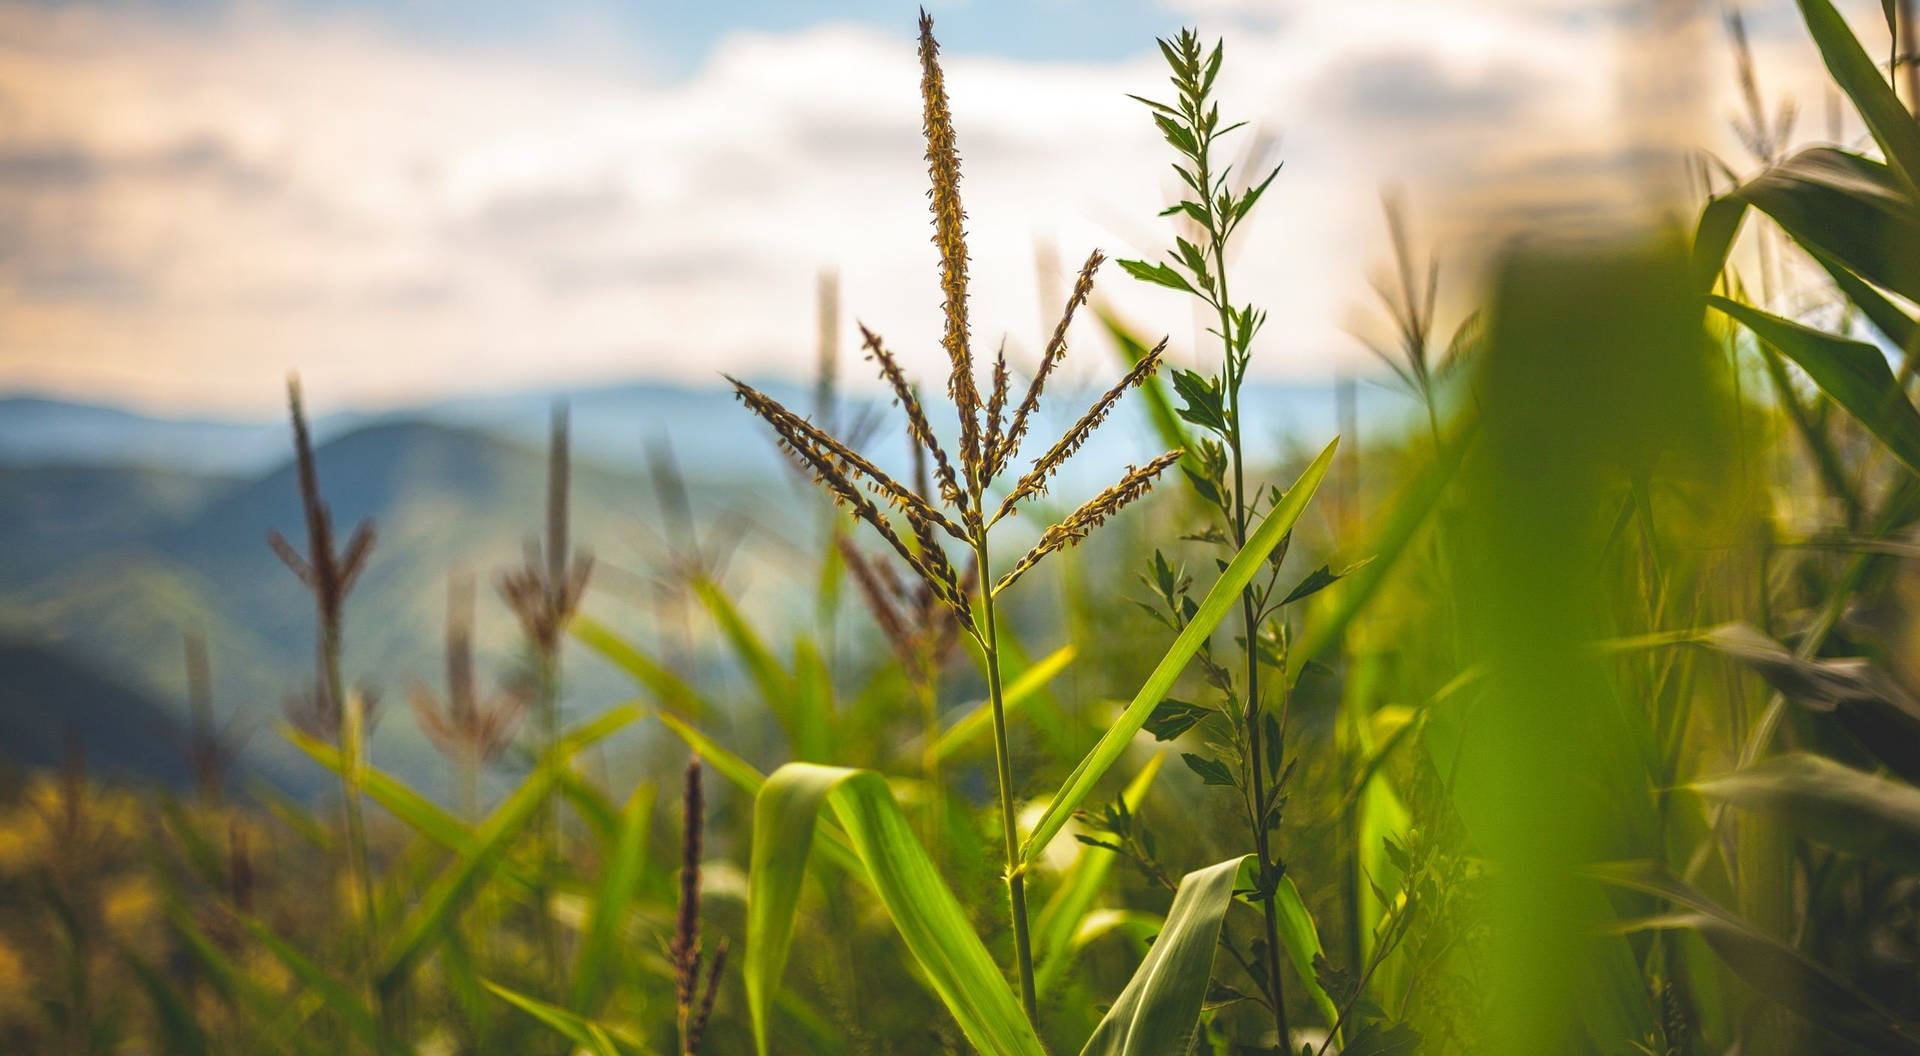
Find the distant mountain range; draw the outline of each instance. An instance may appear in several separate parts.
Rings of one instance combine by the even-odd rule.
[[[68,720],[98,744],[89,754],[170,780],[176,743],[154,729],[184,712],[183,634],[192,629],[211,642],[218,709],[254,731],[249,759],[283,785],[299,788],[323,778],[270,731],[285,695],[312,677],[313,617],[310,600],[264,543],[271,529],[304,543],[287,426],[279,421],[177,420],[25,396],[0,399],[0,693],[0,758],[44,764],[55,732]],[[601,563],[587,608],[625,632],[644,637],[656,611],[646,605],[649,575],[674,549],[649,464],[670,457],[684,475],[697,530],[744,526],[729,582],[766,621],[792,610],[811,573],[794,571],[817,518],[793,516],[808,501],[761,428],[723,390],[640,384],[578,391],[522,393],[449,401],[382,415],[337,414],[315,421],[321,484],[342,532],[371,517],[380,533],[371,563],[348,604],[348,677],[370,679],[385,702],[375,761],[414,776],[433,772],[432,758],[404,703],[412,679],[439,686],[446,577],[457,568],[475,573],[481,584],[478,632],[486,678],[514,663],[517,631],[490,588],[494,573],[519,559],[524,540],[541,525],[545,435],[555,399],[569,404],[574,438],[574,535]],[[1060,490],[1104,484],[1119,464],[1148,457],[1157,446],[1138,411],[1129,409],[1102,431]],[[1316,443],[1334,430],[1332,389],[1271,387],[1251,393],[1250,405]],[[596,707],[632,693],[624,678],[576,649],[567,684],[573,707]],[[905,466],[898,424],[868,443],[884,466]],[[1397,397],[1363,391],[1363,429],[1396,410]],[[768,386],[777,398],[804,409],[810,397],[795,386]],[[1053,425],[1085,401],[1063,392]]]

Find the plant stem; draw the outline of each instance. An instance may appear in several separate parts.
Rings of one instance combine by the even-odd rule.
[[[1023,1005],[1030,1020],[1037,1019],[1037,1001],[1017,826],[1007,726],[1003,698],[991,573],[985,534],[983,530],[976,534],[974,545],[984,617],[982,646],[987,662],[988,689],[994,728],[999,794],[1007,867],[1006,875]]]
[[[1284,989],[1280,973],[1277,911],[1268,875],[1273,863],[1266,817],[1268,808],[1261,717],[1260,664],[1257,645],[1258,619],[1253,586],[1242,588],[1240,599],[1247,673],[1246,696],[1242,720],[1248,751],[1252,804],[1252,827],[1259,868],[1264,935],[1263,955],[1269,1000],[1280,1051],[1291,1052],[1291,1038],[1284,1005]],[[1235,550],[1244,549],[1247,540],[1250,509],[1245,497],[1243,449],[1239,398],[1243,372],[1240,363],[1245,349],[1235,349],[1235,333],[1227,282],[1224,229],[1212,238],[1216,280],[1216,308],[1224,351],[1224,367],[1229,408],[1228,435],[1233,483],[1233,521]],[[1201,187],[1211,187],[1204,160],[1201,166]],[[1222,219],[1214,217],[1210,226],[1219,225]],[[1210,202],[1206,210],[1213,216]]]

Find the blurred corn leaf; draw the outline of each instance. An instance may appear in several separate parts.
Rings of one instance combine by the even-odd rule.
[[[1636,861],[1591,865],[1585,872],[1606,883],[1660,897],[1691,912],[1628,923],[1621,930],[1644,927],[1688,929],[1697,932],[1734,973],[1763,996],[1803,1016],[1813,1024],[1881,1056],[1920,1053],[1920,1027],[1904,1021],[1830,969],[1749,925],[1670,873],[1659,863]]]
[[[1068,777],[1023,845],[1022,859],[1027,865],[1035,861],[1085,800],[1105,772],[1115,763],[1207,638],[1239,600],[1239,593],[1265,565],[1268,555],[1290,534],[1330,467],[1339,441],[1330,442],[1293,484],[1209,590],[1188,623],[1124,711]]]
[[[1910,113],[1829,0],[1797,0],[1805,22],[1834,81],[1850,99],[1910,194],[1920,189],[1920,125]]]
[[[1709,304],[1738,322],[1799,365],[1817,385],[1872,432],[1907,468],[1920,473],[1920,416],[1897,383],[1882,351],[1871,345],[1827,333],[1720,296],[1710,296]]]
[[[628,1056],[631,1050],[618,1044],[608,1028],[567,1010],[538,1000],[489,981],[483,981],[484,985],[499,997],[537,1019],[594,1056]]]
[[[848,836],[872,886],[932,988],[976,1049],[1009,1056],[1044,1056],[1044,1050],[1014,994],[919,843],[882,777],[874,772],[794,762],[772,773],[756,798],[749,883],[748,934],[744,971],[755,1041],[762,1056],[768,1052],[772,1003],[787,961],[802,883],[821,805],[829,802]]]
[[[1920,704],[1893,678],[1864,659],[1807,659],[1796,655],[1751,627],[1736,624],[1718,628],[1699,639],[1705,644],[1749,667],[1786,699],[1813,713],[1828,715],[1866,749],[1897,774],[1911,782],[1920,782]]]
[[[582,1010],[592,1007],[601,996],[618,931],[633,900],[643,871],[656,790],[651,783],[636,787],[621,812],[617,840],[603,870],[599,891],[591,906],[587,924],[573,967],[571,1005]]]
[[[1241,872],[1255,857],[1248,854],[1183,875],[1164,926],[1149,952],[1081,1051],[1082,1056],[1157,1056],[1188,1052],[1211,979],[1213,962],[1223,923]]]
[[[585,615],[576,615],[569,624],[570,633],[579,641],[601,655],[651,692],[666,711],[687,718],[702,718],[707,710],[703,697],[690,685],[673,672],[655,661],[602,624]]]
[[[1920,207],[1916,207],[1914,195],[1885,163],[1833,148],[1809,148],[1771,167],[1708,204],[1696,232],[1693,269],[1701,288],[1708,288],[1723,267],[1744,213],[1749,206],[1771,217],[1797,244],[1828,258],[1867,281],[1911,299],[1920,298],[1920,263],[1909,250],[1920,233]]]
[[[1028,668],[1006,685],[1003,691],[1003,706],[1009,714],[1039,692],[1077,656],[1077,647],[1070,644],[1056,650]],[[990,702],[982,701],[942,732],[935,742],[932,754],[935,763],[944,763],[963,750],[991,729]]]
[[[1771,815],[1796,835],[1820,845],[1894,865],[1906,871],[1920,871],[1920,790],[1906,783],[1857,770],[1819,756],[1791,752],[1723,776],[1696,782],[1688,786],[1708,798]]]
[[[1082,846],[1068,871],[1066,880],[1043,905],[1034,922],[1034,945],[1037,962],[1036,989],[1044,994],[1060,981],[1072,959],[1074,938],[1104,887],[1117,856],[1112,850],[1091,846]],[[1164,753],[1157,753],[1140,770],[1122,793],[1122,799],[1129,811],[1138,812],[1164,761]]]

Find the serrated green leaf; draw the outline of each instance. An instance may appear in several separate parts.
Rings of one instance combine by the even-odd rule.
[[[1120,756],[1207,638],[1239,600],[1239,594],[1263,566],[1267,555],[1291,530],[1305,510],[1331,464],[1338,442],[1337,438],[1320,453],[1287,492],[1284,502],[1270,513],[1198,605],[1188,623],[1124,711],[1067,778],[1022,847],[1022,863],[1030,864],[1035,861]]]

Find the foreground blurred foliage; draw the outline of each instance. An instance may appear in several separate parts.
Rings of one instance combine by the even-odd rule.
[[[743,396],[850,513],[797,497],[784,514],[822,521],[814,616],[787,635],[738,607],[713,550],[683,525],[662,583],[726,647],[746,694],[695,675],[674,633],[604,625],[576,612],[594,565],[569,547],[565,418],[557,416],[542,540],[499,585],[528,639],[521,671],[483,692],[470,658],[471,584],[450,591],[447,687],[412,694],[450,763],[456,810],[382,772],[363,751],[376,703],[338,670],[343,600],[375,535],[365,526],[336,549],[294,393],[309,547],[273,544],[314,595],[319,656],[284,736],[340,781],[331,803],[297,804],[223,779],[232,754],[205,705],[205,648],[193,644],[192,798],[93,784],[78,744],[64,772],[16,781],[0,800],[0,1049],[52,1053],[887,1052],[1844,1054],[1920,1053],[1920,712],[1908,561],[1920,512],[1920,416],[1907,394],[1920,346],[1920,126],[1826,0],[1801,0],[1807,28],[1876,142],[1871,154],[1824,146],[1783,157],[1748,77],[1756,174],[1716,167],[1694,233],[1514,251],[1495,268],[1480,311],[1437,333],[1434,288],[1402,240],[1389,361],[1419,407],[1407,432],[1262,467],[1242,458],[1238,390],[1263,314],[1229,295],[1227,242],[1273,179],[1229,178],[1212,86],[1224,57],[1189,34],[1164,43],[1176,101],[1147,103],[1186,184],[1165,262],[1123,261],[1127,273],[1202,301],[1222,355],[1153,379],[1160,349],[1099,308],[1128,376],[1005,493],[996,490],[1031,408],[1010,405],[1004,358],[982,394],[968,344],[957,152],[928,23],[921,30],[929,157],[961,447],[957,474],[890,352],[866,337],[909,421],[919,472],[901,485],[858,454],[865,426],[823,390],[812,422],[743,386]],[[1169,455],[1057,520],[1022,561],[987,545],[986,527],[1031,499],[1119,395],[1137,385]],[[563,658],[586,650],[631,674],[637,695],[586,718],[559,713]],[[996,612],[994,596],[1044,558],[1048,607]],[[1183,479],[1072,549],[1176,464]],[[646,747],[613,754],[609,738],[646,725]],[[512,779],[490,803],[478,791],[486,768]],[[1028,398],[1065,350],[1063,321]],[[1089,299],[1095,253],[1066,312]]]

